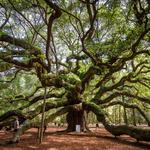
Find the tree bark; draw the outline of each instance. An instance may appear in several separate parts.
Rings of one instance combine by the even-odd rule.
[[[135,109],[132,109],[133,116],[132,120],[133,118],[133,125],[136,126],[136,120]]]
[[[127,126],[128,124],[127,114],[125,106],[123,106],[123,110],[124,110],[123,114],[124,122]],[[122,98],[123,103],[125,103],[125,97],[123,95]]]
[[[46,98],[46,88],[45,86],[44,98],[43,103],[42,114],[41,123],[40,130],[37,131],[39,132],[38,135],[40,135],[39,138],[39,143],[42,143],[44,131],[45,121],[45,112]]]
[[[86,122],[85,117],[84,110],[74,110],[70,111],[67,115],[66,120],[68,124],[67,131],[72,132],[72,131],[76,131],[76,125],[80,125],[80,128],[81,132],[87,131],[88,130],[89,132],[87,125],[86,127]]]

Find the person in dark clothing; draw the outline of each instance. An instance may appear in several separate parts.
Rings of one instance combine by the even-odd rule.
[[[97,122],[96,124],[96,128],[99,128],[99,124]]]
[[[25,118],[19,118],[19,124],[21,125],[28,119]]]
[[[16,120],[14,122],[14,132],[17,132],[20,127],[18,118],[16,118]]]

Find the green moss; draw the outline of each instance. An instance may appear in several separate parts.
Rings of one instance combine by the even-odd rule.
[[[6,33],[0,30],[0,37],[8,34],[6,34]]]

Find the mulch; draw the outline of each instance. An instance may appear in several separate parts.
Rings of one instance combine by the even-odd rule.
[[[73,132],[71,133],[59,132],[64,130],[64,128],[53,127],[49,127],[46,131],[42,144],[38,144],[37,135],[37,129],[33,128],[26,131],[24,135],[22,135],[19,143],[3,145],[0,145],[0,150],[30,150],[34,149],[43,150],[150,150],[150,142],[145,142],[141,141],[137,144],[136,140],[126,135],[122,136],[116,138],[109,133],[103,128],[91,128],[92,132],[90,133],[79,133]],[[13,133],[12,132],[8,132],[0,131],[0,142],[1,144],[13,137]]]

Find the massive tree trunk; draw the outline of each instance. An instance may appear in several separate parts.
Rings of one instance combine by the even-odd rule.
[[[67,115],[66,120],[68,124],[67,131],[70,131],[68,132],[72,131],[76,131],[76,125],[80,125],[80,127],[81,131],[85,131],[88,130],[86,126],[85,115],[84,114],[84,110],[74,110],[70,111]]]
[[[80,105],[74,109],[70,110],[67,115],[66,120],[68,124],[67,130],[68,132],[75,131],[76,131],[76,125],[80,125],[80,130],[83,131],[88,130],[86,126],[85,115],[84,116],[84,111],[82,107],[82,105]],[[80,84],[76,84],[78,85],[74,85],[76,86],[69,91],[71,92],[68,92],[67,96],[68,100],[72,105],[82,103],[83,99],[82,98],[82,88]]]

